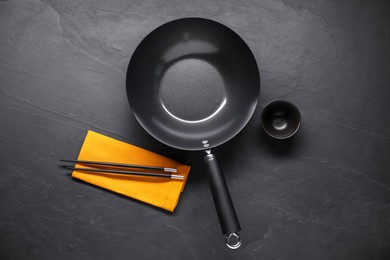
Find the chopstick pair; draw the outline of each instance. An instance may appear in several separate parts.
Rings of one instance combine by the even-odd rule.
[[[73,170],[93,172],[109,173],[120,174],[133,175],[142,176],[159,177],[164,178],[179,179],[183,180],[184,176],[182,175],[170,174],[172,172],[177,172],[177,169],[158,166],[148,166],[144,165],[126,164],[119,163],[103,162],[94,161],[80,160],[68,160],[62,159],[59,161],[65,162],[76,163],[88,165],[109,166],[125,168],[140,169],[153,170],[157,171],[170,172],[169,174],[159,173],[145,172],[134,171],[112,170],[99,169],[85,168],[79,168],[70,166],[66,166],[67,169]]]

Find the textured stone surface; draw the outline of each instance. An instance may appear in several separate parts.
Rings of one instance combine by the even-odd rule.
[[[224,1],[101,1],[64,1],[13,0],[0,2],[0,246],[0,258],[5,259],[390,259],[390,71],[390,5],[388,1],[308,1],[304,0]],[[242,227],[243,246],[234,252],[225,247],[206,178],[201,153],[178,151],[158,143],[138,125],[128,106],[125,91],[125,74],[131,54],[146,34],[161,24],[174,19],[189,16],[205,17],[221,22],[236,31],[249,45],[258,61],[262,82],[260,103],[252,120],[239,136],[215,150],[220,159]],[[88,128],[191,164],[191,175],[176,211],[172,214],[135,201],[74,180],[59,165],[59,158],[76,157]],[[294,139],[277,142],[266,137],[261,130],[259,119],[262,108],[268,102],[277,98],[289,99],[299,107],[303,118],[302,127]]]

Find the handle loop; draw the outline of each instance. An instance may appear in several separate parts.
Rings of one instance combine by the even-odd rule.
[[[228,235],[227,234],[225,238],[226,246],[230,248],[231,249],[236,249],[240,247],[242,243],[241,237],[236,233],[232,233]],[[234,237],[233,241],[234,240],[237,240],[236,243],[232,244],[232,237]]]

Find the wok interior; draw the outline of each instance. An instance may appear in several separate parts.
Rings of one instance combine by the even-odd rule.
[[[216,146],[228,140],[237,134],[249,120],[257,104],[260,86],[259,74],[255,58],[246,44],[238,35],[228,28],[214,21],[198,18],[187,18],[174,21],[161,26],[149,34],[141,43],[134,53],[130,62],[127,74],[127,94],[132,109],[139,122],[150,134],[163,143],[180,149],[191,150],[197,150]]]

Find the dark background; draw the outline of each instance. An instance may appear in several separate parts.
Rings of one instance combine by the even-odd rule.
[[[307,1],[303,0],[223,1],[129,1],[77,0],[64,1],[13,0],[0,3],[0,259],[390,259],[390,1]],[[214,150],[220,159],[242,227],[243,246],[234,252],[225,247],[209,189],[201,153],[178,151],[161,144],[145,133],[133,116],[127,102],[125,86],[125,76],[128,62],[136,46],[151,30],[168,21],[187,16],[205,17],[221,22],[236,31],[249,45],[258,61],[262,83],[259,106],[247,127],[233,140]],[[192,168],[187,185],[173,214],[136,201],[72,179],[59,163],[59,158],[76,158],[88,128],[96,131],[190,164]],[[293,139],[277,142],[268,138],[261,130],[259,116],[265,104],[276,98],[289,99],[301,109],[302,127]]]

